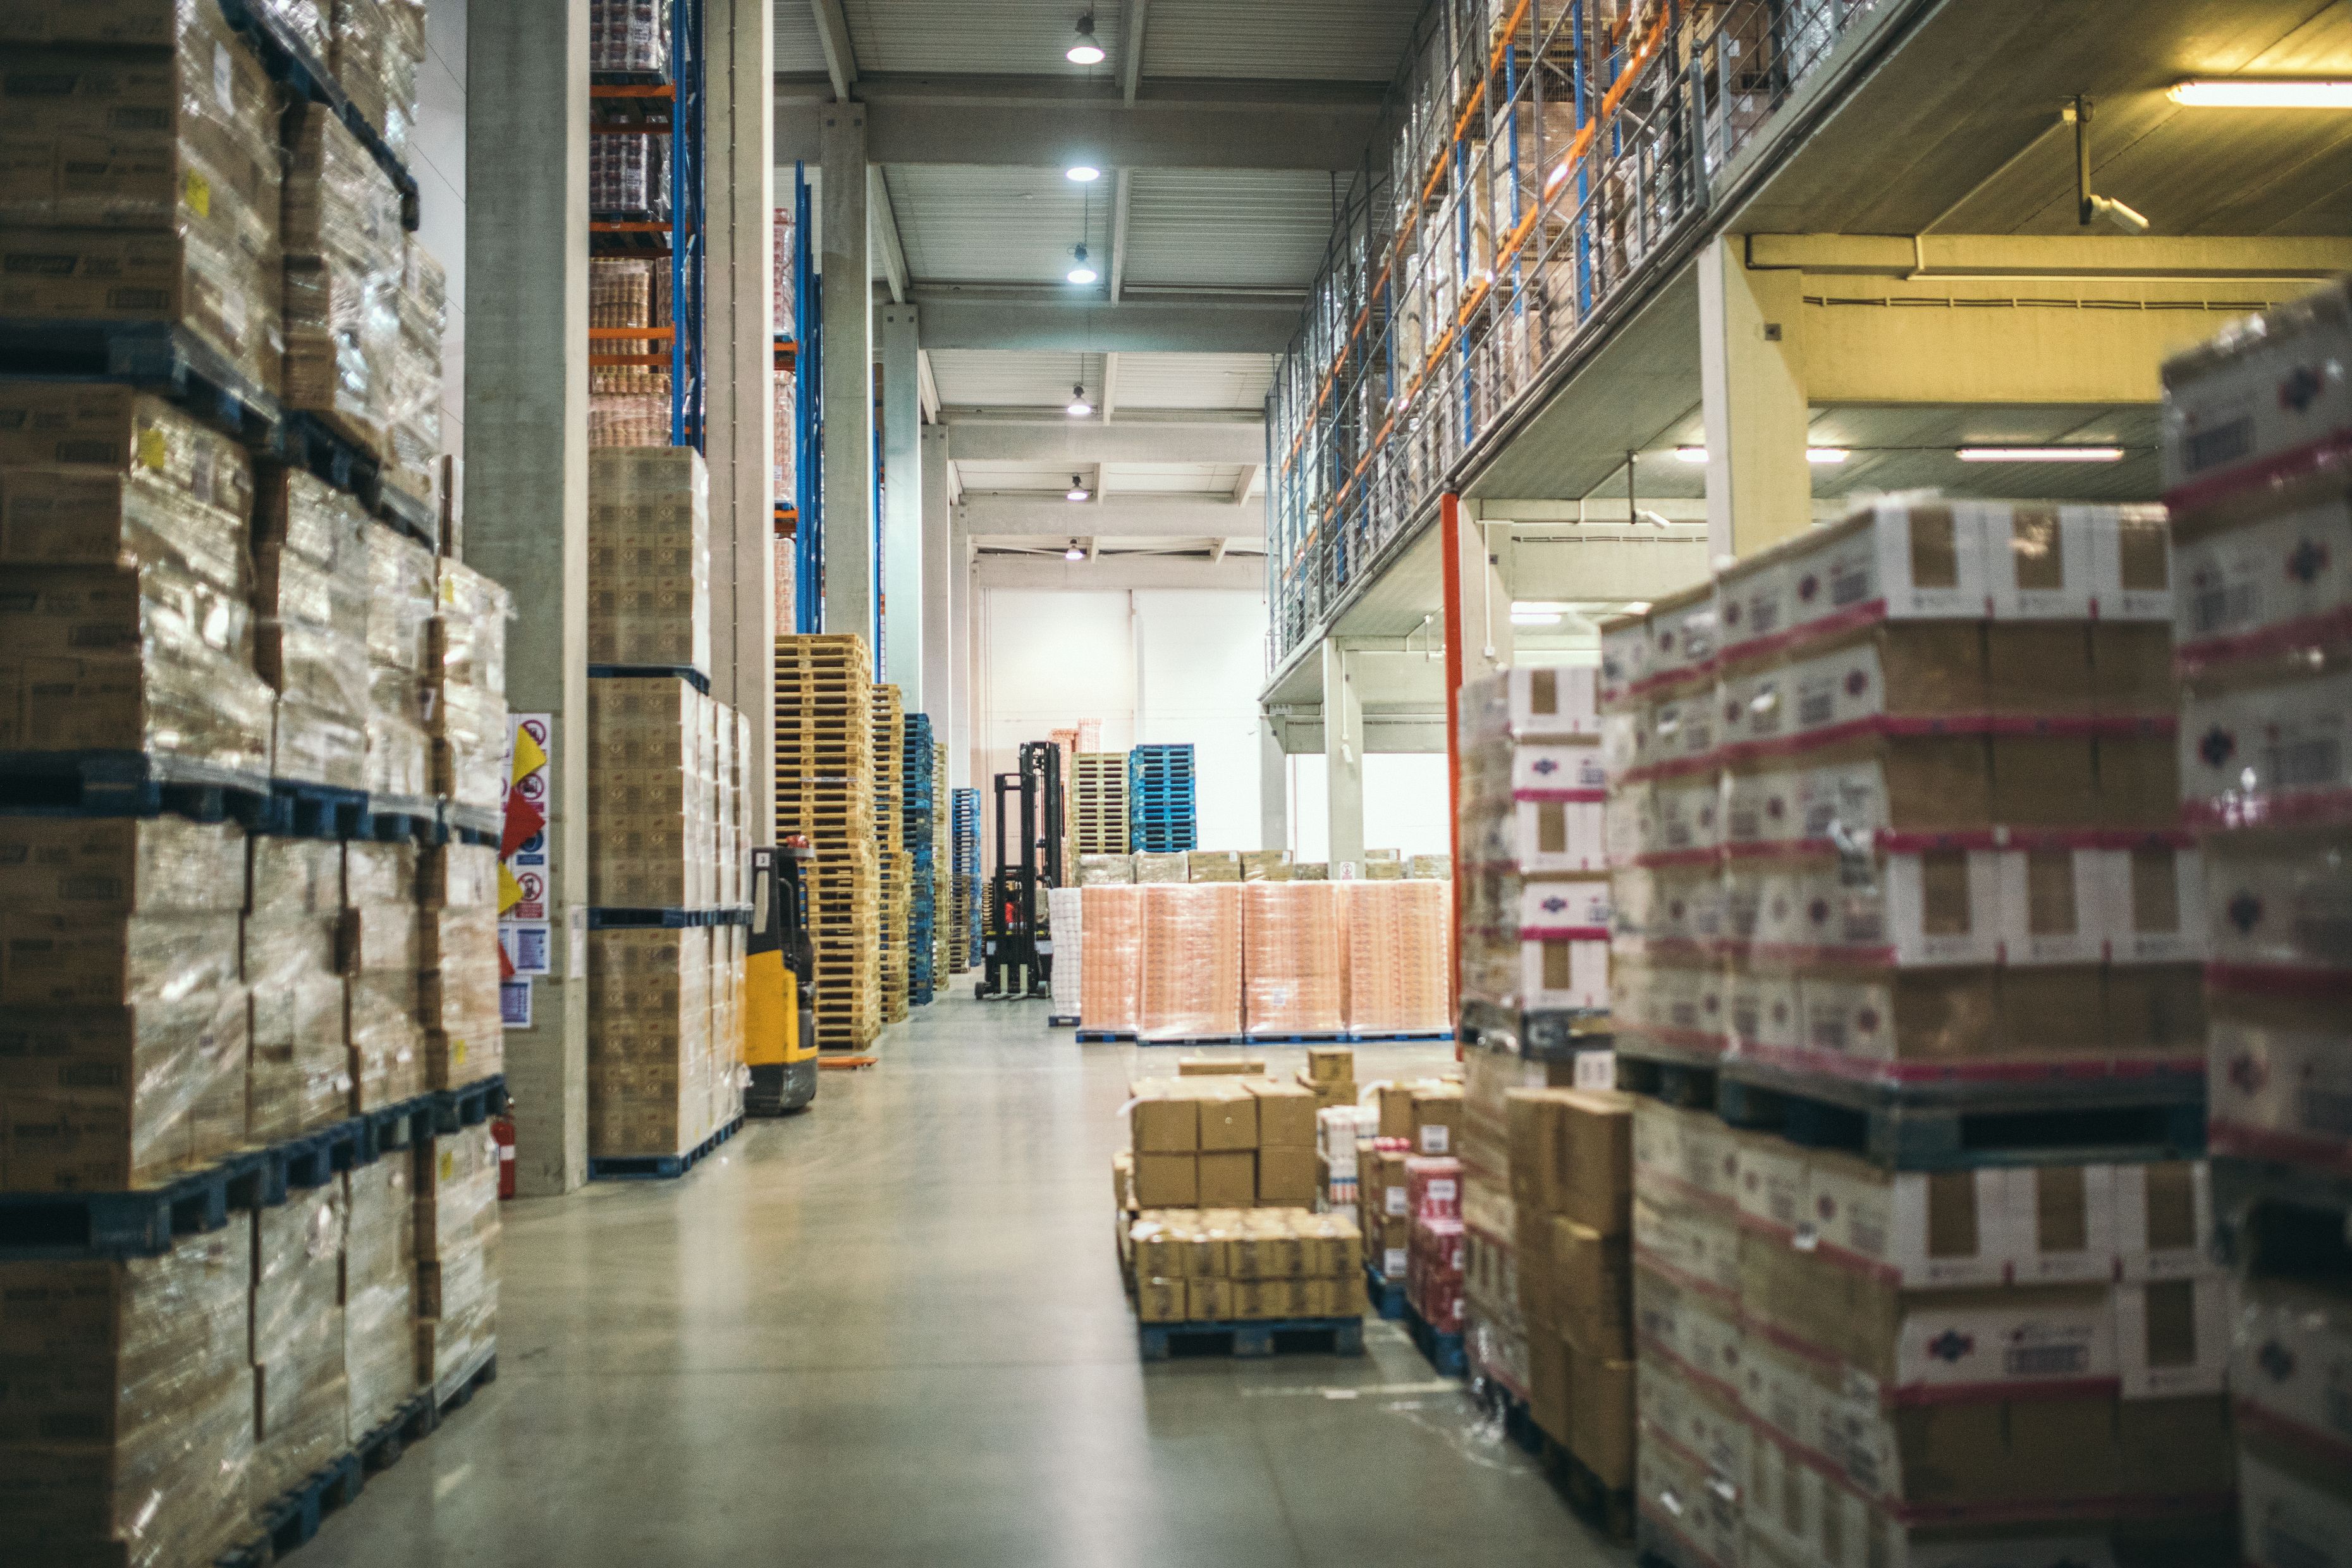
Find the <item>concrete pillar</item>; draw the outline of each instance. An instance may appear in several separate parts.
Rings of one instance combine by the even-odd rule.
[[[705,0],[708,255],[704,339],[709,371],[705,443],[711,481],[712,694],[751,717],[754,843],[773,841],[772,682],[776,595],[773,521],[773,495],[774,408],[772,10],[763,0]]]
[[[531,1027],[507,1031],[505,1072],[516,1106],[518,1191],[526,1195],[562,1194],[585,1182],[587,1157],[586,1008],[584,913],[590,843],[587,813],[587,378],[579,369],[588,341],[588,0],[510,0],[474,9],[467,38],[467,80],[484,90],[467,99],[466,311],[470,335],[465,378],[467,559],[513,591],[518,615],[508,635],[508,697],[513,711],[551,715],[550,909],[560,923],[552,946],[555,974],[535,981]]]
[[[1327,636],[1321,645],[1324,748],[1327,761],[1328,819],[1328,859],[1335,870],[1343,862],[1360,866],[1363,857],[1363,716],[1361,703],[1350,680],[1348,657],[1339,638]]]
[[[950,780],[952,787],[983,787],[982,816],[989,810],[982,768],[975,766],[973,748],[982,731],[977,721],[981,661],[976,644],[973,578],[975,550],[960,510],[947,507],[949,487],[942,479],[938,501],[948,516],[950,570],[943,588],[948,603],[950,695]]]
[[[957,573],[948,498],[949,431],[943,424],[924,427],[920,434],[921,514],[919,521],[922,594],[921,611],[921,689],[926,710],[931,715],[936,738],[952,749],[959,703],[952,668],[958,658],[952,628],[950,581]]]
[[[1259,721],[1260,753],[1260,848],[1272,852],[1290,847],[1287,757],[1283,745],[1281,722],[1271,715],[1262,712]]]
[[[862,105],[835,102],[820,110],[823,364],[821,403],[824,429],[824,629],[830,633],[853,633],[866,637],[871,649],[877,637],[875,539],[871,279],[869,270],[866,122]]]
[[[923,605],[926,590],[923,542],[925,486],[919,384],[917,307],[898,302],[879,307],[882,395],[884,644],[887,666],[877,679],[899,685],[908,712],[929,711],[929,694],[924,684]]]
[[[1809,414],[1801,333],[1801,273],[1794,269],[1753,270],[1747,266],[1745,236],[1722,236],[1710,242],[1699,256],[1702,402],[1706,452],[1706,498],[1711,557],[1743,557],[1811,525],[1811,482],[1806,453]]]

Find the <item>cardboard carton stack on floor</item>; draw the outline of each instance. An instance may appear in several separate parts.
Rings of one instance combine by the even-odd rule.
[[[347,1392],[347,1426],[354,1443],[384,1424],[416,1393],[416,1173],[411,1152],[400,1151],[343,1173],[346,1222],[343,1264],[343,1354]]]
[[[1507,1111],[1517,1282],[1527,1339],[1530,1407],[1538,1426],[1608,1490],[1622,1490],[1633,1480],[1634,1420],[1629,1237],[1632,1226],[1632,1102],[1618,1094],[1546,1088],[1510,1090]]]
[[[485,1124],[421,1141],[416,1153],[415,1236],[417,1274],[415,1339],[416,1375],[419,1386],[446,1399],[496,1349],[501,1225],[499,1205],[499,1148]]]
[[[1131,1276],[1139,1322],[1150,1323],[1209,1323],[1334,1319],[1361,1315],[1361,1239],[1353,1222],[1346,1215],[1315,1213],[1302,1206],[1143,1211],[1127,1226]]]
[[[1088,885],[1082,887],[1080,921],[1084,934],[1079,963],[1079,1016],[1086,1029],[1132,1035],[1139,1022],[1144,890],[1129,885]]]
[[[1243,941],[1243,1012],[1250,1036],[1339,1033],[1344,1024],[1345,981],[1338,915],[1338,885],[1262,880],[1246,881],[1241,890]]]
[[[1319,1109],[1355,1108],[1359,1100],[1354,1051],[1351,1047],[1310,1046],[1306,1050],[1307,1065],[1298,1074],[1297,1081],[1315,1093]]]
[[[1451,884],[1444,881],[1406,880],[1339,883],[1346,946],[1347,1029],[1360,1035],[1454,1033]]]
[[[2352,1131],[2337,1111],[2352,1090],[2352,953],[2335,912],[2352,905],[2352,752],[2344,742],[2352,694],[2352,518],[2342,459],[2352,447],[2352,408],[2342,370],[2352,349],[2352,294],[2341,281],[2250,320],[2166,365],[2164,469],[2170,511],[2176,667],[2183,683],[2178,755],[2184,814],[2205,855],[2201,927],[2207,945],[2209,1126],[2216,1190],[2231,1219],[2242,1312],[2228,1380],[2237,1418],[2243,1561],[2261,1567],[2345,1562],[2352,1526],[2352,1426],[2338,1394],[2352,1365]]]
[[[366,786],[371,793],[407,798],[428,797],[433,788],[431,721],[435,685],[433,627],[438,598],[438,563],[432,551],[384,525],[372,522],[367,529],[370,590],[368,605],[369,705],[365,721],[368,747]]]
[[[400,194],[363,144],[328,106],[311,102],[299,109],[289,130],[284,209],[285,402],[312,414],[372,456],[387,452],[394,412],[394,378],[402,363],[400,304],[407,257]]]
[[[1135,1196],[1140,1208],[1310,1207],[1315,1200],[1317,1137],[1314,1096],[1300,1086],[1256,1077],[1220,1074],[1138,1080],[1132,1087],[1129,1122]]]
[[[431,624],[427,664],[433,695],[431,721],[434,790],[462,805],[492,812],[503,808],[508,744],[508,709],[505,697],[507,626],[513,615],[512,594],[488,577],[454,559],[438,561],[437,611]]]
[[[319,1188],[291,1193],[285,1204],[236,1216],[254,1228],[255,1270],[252,1290],[252,1362],[257,1410],[252,1489],[256,1501],[274,1498],[352,1447],[341,1277],[348,1211],[343,1181],[338,1176]]]
[[[1241,1034],[1243,1024],[1243,909],[1238,884],[1173,885],[1154,883],[1141,888],[1141,931],[1137,1038],[1147,1041],[1234,1037]]]
[[[1463,1164],[1462,1214],[1465,1231],[1465,1349],[1471,1373],[1496,1381],[1522,1404],[1533,1404],[1528,1323],[1517,1278],[1525,1267],[1513,1176],[1509,1099],[1514,1091],[1573,1081],[1573,1062],[1549,1063],[1478,1047],[1464,1047],[1462,1122],[1454,1147]]]
[[[1425,1079],[1370,1085],[1373,1127],[1357,1143],[1358,1204],[1368,1264],[1373,1276],[1389,1284],[1404,1284],[1412,1255],[1415,1215],[1406,1161],[1418,1156],[1450,1157],[1458,1147],[1463,1107],[1461,1086],[1444,1080]],[[1458,1220],[1458,1191],[1452,1206]]]
[[[459,1087],[503,1072],[503,1024],[499,1005],[501,966],[497,927],[499,870],[497,847],[453,841],[422,850],[420,866],[421,942],[420,1012],[425,1027],[423,1053],[425,1086],[437,1089]]]

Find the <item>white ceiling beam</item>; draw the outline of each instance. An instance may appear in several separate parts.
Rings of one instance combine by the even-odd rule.
[[[1072,503],[1053,493],[967,491],[956,508],[956,521],[971,538],[1072,536],[1082,529],[1104,539],[1149,540],[1228,538],[1238,543],[1263,542],[1263,520],[1237,514],[1222,494],[1129,494],[1096,502]]]
[[[1213,564],[1223,563],[1226,556],[1227,542],[1224,538],[1219,537],[1210,540],[1209,560]]]
[[[1122,52],[1119,71],[1122,100],[1132,106],[1138,99],[1148,25],[1149,0],[1126,0],[1121,29]]]
[[[880,258],[893,303],[905,303],[908,289],[908,268],[887,184],[880,164],[869,163],[867,166],[869,231],[879,237]]]
[[[1083,542],[1086,560],[1089,563],[1095,562],[1098,555],[1098,542],[1096,536],[1088,535]]]
[[[1297,331],[1304,293],[1234,295],[1204,290],[1170,296],[1129,297],[1116,306],[1102,299],[1073,298],[1067,288],[926,283],[918,279],[908,292],[922,310],[924,342],[933,349],[1037,350],[1073,353],[1281,353]]]
[[[1117,351],[1105,352],[1099,413],[1101,424],[1107,426],[1111,424],[1114,416],[1118,354]],[[1116,272],[1114,272],[1114,299],[1116,299]]]
[[[924,421],[935,424],[941,422],[942,406],[929,351],[919,348],[917,360],[919,394]]]
[[[1237,506],[1244,504],[1263,466],[1257,463],[1246,463],[1242,466],[1242,469],[1231,491],[1232,503]]]
[[[1124,273],[1128,250],[1131,187],[1130,173],[1122,167],[1116,174],[1112,219],[1111,252],[1108,277],[1108,297],[1115,306],[1121,301],[1124,287]]]
[[[1142,422],[1131,414],[1116,426],[1074,420],[1058,414],[1028,421],[965,421],[951,408],[947,420],[954,427],[953,450],[958,460],[1066,464],[1130,463],[1238,465],[1262,459],[1265,437],[1262,423],[1181,423]]]
[[[835,102],[848,100],[851,88],[858,82],[858,74],[845,16],[840,0],[812,0],[814,16]]]
[[[982,552],[974,567],[974,584],[978,587],[1115,591],[1129,589],[1206,589],[1264,592],[1266,567],[1261,556],[1230,555],[1214,563],[1201,556],[1170,556],[1125,552],[1106,554],[1091,562],[1071,563],[1054,555],[1035,555]]]

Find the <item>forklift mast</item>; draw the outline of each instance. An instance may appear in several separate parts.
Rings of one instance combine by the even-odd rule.
[[[1039,998],[1049,994],[1053,949],[1045,918],[1045,889],[1064,884],[1064,826],[1059,747],[1052,742],[1024,742],[1020,749],[1018,769],[993,776],[996,868],[990,884],[982,978],[975,983],[976,998]],[[1018,797],[1017,823],[1007,819],[1013,797]]]

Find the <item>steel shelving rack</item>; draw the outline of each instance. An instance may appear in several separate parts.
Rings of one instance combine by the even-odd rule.
[[[793,334],[795,342],[793,417],[795,542],[794,633],[810,636],[823,631],[824,546],[823,527],[824,463],[822,286],[811,247],[812,194],[803,163],[793,166]]]

